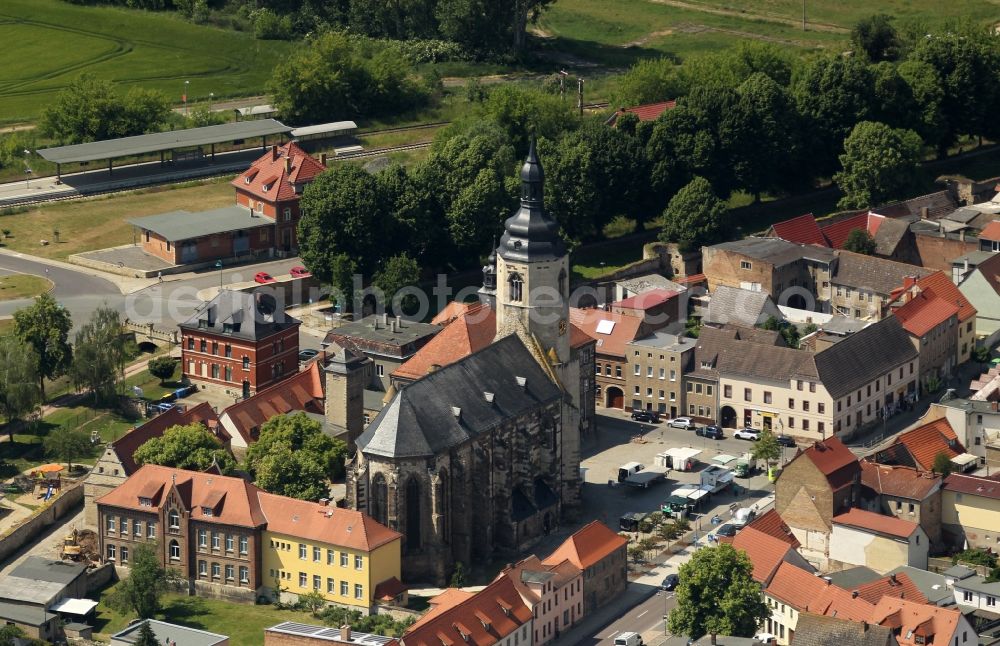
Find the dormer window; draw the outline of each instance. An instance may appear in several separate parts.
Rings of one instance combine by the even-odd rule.
[[[249,185],[251,183],[252,179],[253,178],[249,175],[248,175],[244,177],[245,184]]]
[[[213,510],[209,507],[202,506],[201,511],[203,516],[208,516],[210,517],[214,515]]]
[[[263,186],[263,190],[264,192],[268,192],[270,190],[271,186],[270,184],[267,184]]]
[[[140,497],[139,500],[139,505],[145,507],[151,507],[152,505],[152,501],[150,498],[144,497]]]

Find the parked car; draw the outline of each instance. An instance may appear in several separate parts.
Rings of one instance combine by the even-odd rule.
[[[779,445],[791,448],[795,448],[796,446],[795,440],[790,436],[781,434],[776,437],[776,440]]]
[[[695,422],[689,417],[678,417],[673,419],[669,421],[669,426],[676,428],[688,429],[688,430],[696,428]]]
[[[302,349],[298,354],[298,358],[300,362],[304,362],[308,361],[318,355],[318,351],[314,349]]]
[[[265,272],[258,272],[254,277],[254,282],[261,284],[275,283],[276,281],[269,273]]]
[[[293,277],[297,278],[301,278],[310,277],[312,274],[305,267],[301,266],[295,266],[290,269],[289,274]]]
[[[695,429],[696,435],[712,439],[719,440],[724,439],[724,434],[721,428],[715,425],[711,425]]]
[[[735,536],[737,532],[738,528],[735,524],[727,523],[720,526],[716,532],[717,536],[731,537]]]
[[[614,646],[643,646],[644,642],[642,636],[636,632],[624,632],[615,637],[614,642]]]
[[[661,585],[661,589],[666,591],[670,591],[674,590],[679,582],[679,578],[677,574],[668,574],[664,579]]]
[[[638,410],[631,413],[631,419],[637,421],[653,423],[659,423],[659,413],[652,411]]]
[[[759,439],[760,434],[758,430],[750,428],[744,428],[734,432],[733,437],[737,439],[741,439],[755,441]]]

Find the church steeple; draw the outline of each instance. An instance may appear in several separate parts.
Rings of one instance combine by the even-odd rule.
[[[544,209],[543,196],[544,172],[536,151],[536,140],[532,137],[528,155],[520,170],[521,186],[520,208],[505,222],[505,231],[501,239],[498,251],[500,257],[509,261],[530,262],[559,259],[565,255],[565,247],[559,233],[558,223],[547,216]]]

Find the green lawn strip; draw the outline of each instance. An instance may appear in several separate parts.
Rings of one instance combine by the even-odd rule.
[[[162,383],[159,379],[151,375],[147,369],[126,378],[125,383],[128,390],[131,391],[132,387],[137,386],[142,389],[143,393],[142,398],[151,401],[158,401],[165,395],[171,393],[182,385],[177,381],[181,375],[180,362],[176,362],[173,376],[169,379]]]
[[[32,298],[50,290],[53,285],[51,281],[43,277],[27,274],[12,274],[8,275],[0,275],[0,301],[17,299]]]
[[[163,599],[163,611],[156,617],[165,621],[229,636],[230,643],[249,646],[262,645],[264,641],[264,629],[285,621],[323,625],[321,621],[304,612],[277,609],[269,604],[252,606],[211,599],[174,594],[166,594]],[[125,627],[135,615],[124,615],[110,608],[105,601],[114,588],[113,585],[101,592],[99,597],[91,596],[99,602],[93,624],[96,633],[106,638]]]

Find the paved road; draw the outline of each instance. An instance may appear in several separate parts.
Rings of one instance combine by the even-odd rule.
[[[655,629],[663,632],[664,626],[663,616],[669,613],[677,604],[673,592],[658,591],[642,602],[630,609],[624,614],[599,629],[592,637],[575,642],[580,646],[612,646],[615,637],[625,632],[647,633]],[[681,640],[680,644],[686,644],[686,640]]]

